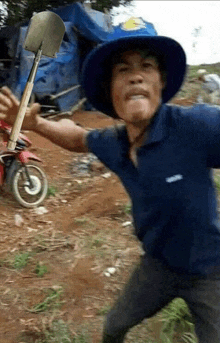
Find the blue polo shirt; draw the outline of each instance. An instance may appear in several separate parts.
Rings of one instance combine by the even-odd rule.
[[[147,254],[159,259],[171,269],[179,273],[201,276],[220,272],[220,226],[218,221],[216,192],[212,176],[212,168],[220,168],[220,108],[203,104],[188,108],[165,104],[160,107],[151,125],[149,134],[144,143],[137,151],[138,167],[134,166],[128,156],[129,144],[125,125],[118,129],[112,128],[91,131],[87,137],[88,148],[110,169],[119,177],[131,199],[135,232]]]

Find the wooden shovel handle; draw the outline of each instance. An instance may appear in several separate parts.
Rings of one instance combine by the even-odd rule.
[[[14,150],[16,145],[16,142],[18,138],[20,130],[22,126],[23,120],[27,109],[28,103],[30,99],[33,87],[33,83],[29,82],[27,82],[27,83],[24,90],[20,104],[17,116],[12,129],[7,147],[10,150]]]

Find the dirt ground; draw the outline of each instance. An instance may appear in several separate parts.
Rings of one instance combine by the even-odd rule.
[[[101,340],[103,322],[106,312],[117,297],[141,252],[141,247],[132,233],[131,219],[129,209],[129,199],[117,177],[111,173],[98,161],[93,161],[87,170],[82,171],[76,168],[85,160],[88,166],[88,154],[77,154],[66,151],[56,146],[38,135],[31,133],[27,133],[33,144],[31,150],[40,157],[48,178],[50,193],[43,205],[48,212],[41,214],[36,214],[35,210],[22,208],[11,196],[1,191],[0,196],[1,226],[0,235],[0,343],[65,342],[69,342],[61,339],[45,340],[45,335],[53,329],[55,323],[62,323],[67,326],[71,336],[76,338],[85,331],[89,333],[88,342],[97,343]],[[112,120],[101,114],[96,115],[91,113],[86,116],[75,116],[74,120],[81,125],[88,128],[101,127],[112,125]],[[135,342],[141,333],[152,342],[159,342],[159,329],[153,321],[146,331],[146,325],[139,330],[130,334],[127,342]],[[27,263],[22,267],[18,264],[19,258],[27,256]],[[22,219],[20,226],[15,224],[15,217],[18,213]],[[107,268],[114,268],[111,274]],[[39,270],[45,271],[41,277]],[[185,104],[190,104],[190,98]]]

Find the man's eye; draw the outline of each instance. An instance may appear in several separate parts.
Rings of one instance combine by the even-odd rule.
[[[129,69],[128,68],[127,66],[122,66],[118,68],[118,71],[121,72],[125,72]]]
[[[148,68],[152,68],[153,66],[151,63],[145,62],[143,63],[143,67],[147,69]]]

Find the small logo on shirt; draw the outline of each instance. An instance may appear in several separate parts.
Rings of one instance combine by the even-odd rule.
[[[168,177],[165,179],[167,183],[172,183],[180,180],[184,178],[183,177],[181,174],[178,174],[170,177]]]

